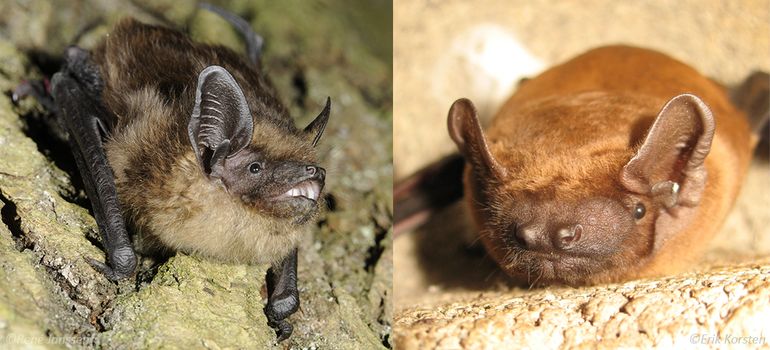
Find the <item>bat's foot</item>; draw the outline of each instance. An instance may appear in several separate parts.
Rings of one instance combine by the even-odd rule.
[[[271,327],[275,329],[277,337],[277,342],[282,342],[290,337],[293,331],[293,326],[289,322],[285,320],[280,320],[282,321],[270,322],[268,323]]]
[[[269,296],[267,304],[264,309],[265,314],[268,319],[268,323],[272,328],[276,329],[277,336],[279,342],[285,340],[291,335],[293,328],[286,319],[298,310],[300,302],[297,284],[297,249],[295,248],[289,255],[280,262],[272,266],[267,272],[266,284]]]
[[[286,320],[290,315],[296,312],[299,306],[299,301],[296,293],[287,293],[287,295],[269,299],[268,303],[265,308],[265,313],[268,319],[268,324],[277,331],[278,342],[285,340],[291,335],[293,328],[290,323]]]
[[[136,256],[131,248],[126,248],[128,249],[116,250],[109,259],[111,267],[106,264],[91,258],[86,258],[86,261],[96,270],[102,273],[111,281],[116,281],[133,275],[136,267]]]

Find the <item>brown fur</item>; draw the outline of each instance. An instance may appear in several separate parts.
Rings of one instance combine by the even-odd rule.
[[[315,153],[309,138],[296,128],[269,82],[258,69],[227,48],[194,43],[182,34],[169,29],[144,25],[132,20],[122,21],[105,41],[93,51],[92,57],[100,68],[105,85],[102,97],[107,108],[117,116],[117,123],[105,147],[114,174],[119,197],[128,221],[145,242],[154,242],[162,246],[144,249],[177,250],[205,255],[223,260],[256,263],[276,263],[296,247],[303,226],[293,224],[290,219],[281,219],[264,215],[229,194],[220,182],[212,181],[202,172],[190,143],[187,127],[194,104],[194,94],[198,73],[209,65],[218,65],[227,69],[242,88],[254,119],[254,131],[250,147],[260,147],[276,158],[315,163]]]
[[[489,150],[505,174],[502,181],[482,174],[477,163],[466,170],[465,185],[468,203],[479,229],[482,241],[501,266],[516,277],[533,284],[538,276],[523,276],[521,266],[534,262],[514,247],[509,236],[511,223],[504,218],[528,202],[541,203],[555,214],[578,210],[581,198],[597,195],[618,200],[633,208],[619,178],[621,170],[637,152],[657,114],[670,98],[685,93],[697,95],[711,108],[716,122],[716,131],[705,166],[709,176],[700,202],[696,207],[679,209],[674,216],[679,220],[658,220],[664,209],[642,196],[633,197],[647,205],[647,215],[637,223],[639,239],[628,243],[623,250],[606,259],[601,266],[570,265],[569,261],[563,263],[568,274],[554,277],[554,271],[532,271],[545,277],[539,283],[565,282],[569,284],[594,283],[673,273],[691,265],[723,222],[738,192],[756,140],[751,134],[745,116],[730,103],[724,89],[681,62],[654,51],[624,46],[612,46],[592,50],[525,82],[500,110],[486,131]],[[655,231],[674,230],[678,231],[659,251],[651,248]],[[520,202],[512,204],[513,197]]]

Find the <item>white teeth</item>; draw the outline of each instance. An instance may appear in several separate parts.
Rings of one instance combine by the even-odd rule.
[[[308,190],[307,197],[313,200],[317,200],[320,194],[320,187],[318,183],[316,182],[309,182],[307,188],[308,186]]]
[[[291,197],[297,197],[301,196],[310,199],[314,200],[314,201],[318,199],[320,192],[320,186],[314,181],[307,181],[299,184],[295,187],[287,191],[284,195]]]

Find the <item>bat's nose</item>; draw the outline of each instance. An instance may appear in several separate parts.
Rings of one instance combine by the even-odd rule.
[[[325,170],[324,168],[312,165],[306,165],[305,168],[306,175],[312,177],[316,179],[323,180],[325,179]]]
[[[517,242],[520,244],[522,248],[533,251],[542,251],[547,249],[550,247],[550,243],[545,234],[544,226],[540,225],[524,225],[516,228],[514,234]]]
[[[565,250],[570,248],[579,241],[583,233],[583,227],[579,224],[571,224],[558,227],[557,229],[547,228],[543,225],[525,225],[517,227],[515,231],[515,238],[522,248],[533,251],[549,251],[553,249],[560,250]]]
[[[554,232],[554,237],[553,241],[555,246],[560,249],[568,249],[580,240],[583,232],[583,228],[579,223],[574,225],[568,225],[560,228]]]

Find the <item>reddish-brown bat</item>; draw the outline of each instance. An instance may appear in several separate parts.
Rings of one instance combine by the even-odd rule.
[[[737,195],[757,140],[744,113],[731,103],[725,89],[683,63],[655,51],[624,46],[596,48],[522,83],[484,131],[471,101],[462,98],[453,104],[448,115],[449,132],[466,161],[463,179],[465,198],[485,249],[509,275],[530,284],[589,284],[665,274],[682,270],[693,263],[722,224]]]

